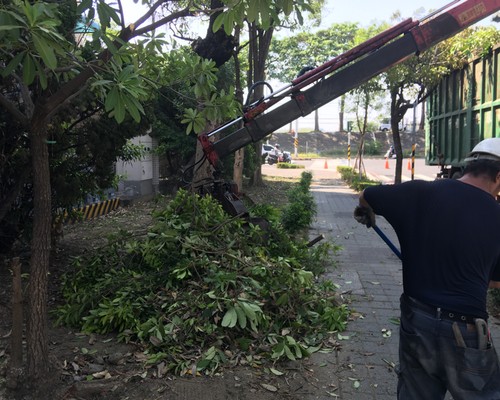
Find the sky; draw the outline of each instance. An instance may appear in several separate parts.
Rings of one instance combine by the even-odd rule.
[[[342,0],[326,0],[323,10],[323,25],[328,26],[333,23],[350,22],[357,22],[364,26],[367,26],[374,22],[389,22],[394,12],[400,11],[403,18],[409,18],[414,17],[415,11],[419,10],[421,15],[427,15],[430,10],[435,10],[442,7],[450,2],[446,0],[441,1],[431,0],[419,0],[415,2],[406,0],[352,0],[348,1]]]
[[[402,18],[413,18],[420,19],[426,16],[431,12],[450,4],[453,0],[419,0],[415,1],[403,0],[326,0],[322,13],[322,21],[321,28],[329,28],[333,23],[352,22],[358,22],[361,26],[366,27],[377,22],[387,22],[393,25],[391,17],[395,12],[399,11]],[[123,3],[130,5],[124,9],[128,22],[133,22],[138,16],[143,14],[140,4],[133,4],[132,0],[128,0]],[[489,24],[491,20],[491,16],[482,21],[482,24]]]
[[[408,18],[420,19],[426,16],[432,12],[452,3],[452,0],[419,0],[415,1],[403,0],[352,0],[348,1],[342,0],[325,0],[325,4],[322,14],[322,28],[328,28],[332,23],[353,22],[357,22],[362,26],[366,27],[375,22],[386,22],[391,23],[391,16],[397,11],[401,12],[401,17]],[[489,24],[491,20],[491,16],[480,22],[483,24]]]

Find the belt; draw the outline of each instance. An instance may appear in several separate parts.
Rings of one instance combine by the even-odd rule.
[[[428,314],[438,319],[443,319],[447,320],[463,322],[467,323],[474,324],[477,317],[466,315],[453,311],[429,305],[407,295],[403,294],[401,297],[402,302],[406,303],[409,307],[415,308]]]

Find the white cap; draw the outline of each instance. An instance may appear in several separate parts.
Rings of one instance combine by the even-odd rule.
[[[490,138],[482,141],[477,144],[465,159],[466,162],[482,159],[494,160],[495,161],[500,161],[500,138]]]

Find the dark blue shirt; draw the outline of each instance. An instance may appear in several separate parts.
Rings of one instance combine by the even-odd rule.
[[[393,226],[400,242],[403,264],[403,287],[406,294],[428,304],[464,314],[487,319],[486,300],[488,285],[490,280],[500,281],[500,204],[488,193],[476,187],[456,180],[443,179],[431,182],[415,181],[394,185],[375,186],[365,189],[364,196],[376,214],[381,215]]]

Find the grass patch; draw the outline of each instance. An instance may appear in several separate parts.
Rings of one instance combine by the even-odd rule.
[[[298,158],[301,159],[314,159],[323,157],[319,154],[317,153],[313,153],[310,152],[306,153],[298,153]]]
[[[276,167],[282,169],[304,169],[305,167],[306,166],[298,164],[290,163],[281,163],[281,162],[276,164]]]

